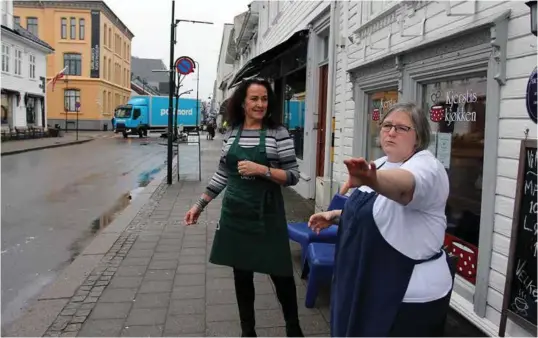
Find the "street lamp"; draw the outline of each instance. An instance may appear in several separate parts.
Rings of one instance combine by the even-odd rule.
[[[187,22],[205,24],[213,24],[212,22],[180,19],[175,19],[175,0],[172,0],[172,13],[171,20],[170,43],[170,51],[169,82],[169,96],[168,133],[167,156],[167,184],[172,185],[172,163],[173,151],[172,147],[173,143],[173,114],[172,116],[173,108],[173,99],[175,84],[174,49],[176,41],[176,28],[179,22]]]
[[[531,27],[531,31],[536,37],[537,35],[537,1],[529,1],[525,3],[530,9],[530,15],[531,23],[530,21]]]

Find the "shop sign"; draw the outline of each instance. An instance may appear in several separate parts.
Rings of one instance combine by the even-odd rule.
[[[526,90],[526,104],[527,112],[529,116],[534,123],[537,123],[537,68],[535,67],[529,78]]]
[[[379,100],[373,100],[372,104],[374,108],[372,114],[372,120],[375,121],[379,121],[383,112],[384,113],[390,109],[393,105],[397,103],[397,101],[393,99],[387,99],[389,100],[381,99]]]
[[[467,103],[476,103],[478,100],[477,94],[472,91],[467,90],[465,93],[461,93],[454,91],[447,91],[445,94],[445,105],[435,105],[430,108],[430,119],[434,122],[439,122],[444,120],[449,127],[454,122],[472,122],[476,121],[476,111],[470,111],[465,108]],[[441,97],[441,93],[439,91],[431,95],[432,102],[437,103]],[[455,112],[453,108],[453,105],[458,105]]]

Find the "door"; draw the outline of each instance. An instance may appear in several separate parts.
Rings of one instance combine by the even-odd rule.
[[[327,96],[328,74],[328,65],[322,65],[319,69],[318,110],[318,120],[317,141],[316,164],[316,176],[319,177],[324,175],[325,145],[326,139],[326,130],[327,108]]]

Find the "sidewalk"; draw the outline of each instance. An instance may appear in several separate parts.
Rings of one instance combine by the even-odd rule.
[[[96,138],[114,137],[114,133],[110,132],[89,132],[83,131],[79,132],[78,142],[76,139],[76,134],[74,131],[70,131],[62,137],[56,138],[52,137],[23,140],[12,140],[1,143],[1,156],[11,155],[26,152],[50,148],[66,146],[85,143],[91,141]]]
[[[231,269],[207,263],[221,206],[222,196],[212,202],[201,216],[198,225],[187,227],[183,225],[183,216],[204,189],[218,162],[221,139],[211,141],[202,140],[202,181],[177,181],[175,173],[173,186],[167,186],[162,172],[158,182],[152,182],[114,222],[101,232],[89,246],[42,296],[26,315],[12,325],[4,334],[12,336],[240,336],[239,319]],[[258,336],[285,336],[284,323],[273,285],[266,275],[256,274],[256,311]],[[304,302],[306,291],[305,282],[299,278],[299,246],[292,242],[301,325],[306,336],[329,336],[329,295],[327,289],[319,295],[314,309],[305,309]],[[302,199],[290,189],[284,189],[288,220],[306,220],[314,210],[313,202]],[[197,178],[196,146],[180,146],[180,175],[184,178]],[[451,319],[449,327],[460,327],[458,332],[449,330],[446,335],[477,335],[472,332],[461,332],[463,322]]]

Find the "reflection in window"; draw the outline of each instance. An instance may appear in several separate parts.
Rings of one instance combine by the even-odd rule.
[[[1,123],[2,125],[6,124],[6,125],[10,123],[11,121],[12,114],[11,103],[11,98],[6,94],[1,94]]]
[[[64,91],[64,100],[67,111],[72,112],[76,111],[76,102],[80,102],[80,90],[76,89],[69,89]]]
[[[476,268],[476,261],[478,254],[478,249],[483,169],[485,116],[486,108],[486,90],[487,78],[483,76],[423,85],[423,109],[429,113],[430,123],[432,130],[436,135],[436,143],[433,149],[437,158],[442,162],[448,172],[450,183],[450,193],[446,208],[447,220],[447,236],[445,242],[451,251],[468,255],[467,264],[458,263],[458,273],[470,282],[475,284]]]
[[[31,97],[29,97],[26,103],[26,120],[27,124],[34,124],[35,122],[36,110],[35,112],[36,108],[35,106],[36,102],[35,98]]]
[[[368,134],[367,143],[366,158],[371,161],[375,160],[381,157],[385,156],[380,144],[379,139],[380,132],[379,125],[383,117],[388,111],[398,100],[398,94],[397,90],[391,90],[387,91],[383,91],[370,94],[368,100],[368,113],[367,136]]]
[[[288,130],[294,142],[296,155],[298,159],[303,159],[304,138],[305,118],[305,107],[306,85],[306,67],[287,76],[286,81],[284,104],[283,124]]]

